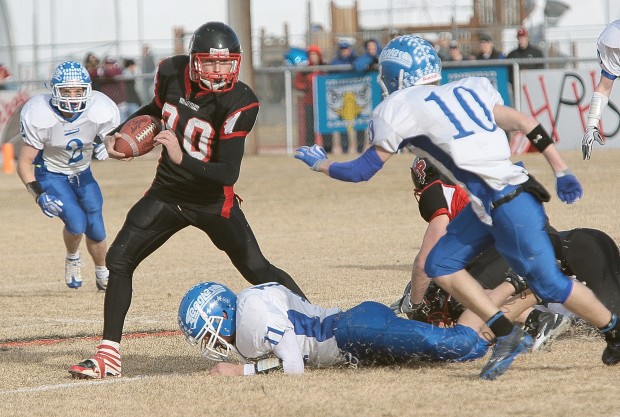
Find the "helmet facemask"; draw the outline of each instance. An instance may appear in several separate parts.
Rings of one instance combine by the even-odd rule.
[[[59,83],[52,86],[52,105],[58,108],[60,111],[68,113],[79,113],[84,111],[90,98],[92,90],[91,84],[87,83],[73,82],[68,82],[64,83]],[[82,92],[79,96],[71,97],[64,90],[70,88],[81,88]]]
[[[227,49],[216,50],[212,49],[210,53],[190,53],[190,79],[198,84],[201,89],[213,92],[223,92],[230,91],[238,80],[239,71],[240,71],[241,53],[229,53]],[[231,68],[228,72],[224,72],[227,68]]]
[[[219,316],[210,316],[206,326],[206,333],[200,343],[200,349],[202,356],[211,361],[235,363],[247,363],[247,361],[240,353],[234,345],[223,338],[221,334],[223,326],[227,320],[225,317]]]
[[[84,67],[76,61],[65,61],[58,65],[55,70],[50,82],[52,95],[51,104],[60,110],[60,111],[73,114],[83,112],[86,108],[91,97],[92,87],[90,76]],[[81,93],[74,97],[71,97],[70,92],[66,89],[81,89]]]

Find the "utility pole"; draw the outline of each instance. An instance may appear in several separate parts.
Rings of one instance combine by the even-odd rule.
[[[238,36],[241,44],[242,53],[242,61],[239,78],[253,89],[255,89],[252,54],[252,39],[251,16],[251,0],[228,0],[228,17],[229,25],[234,29]],[[254,154],[258,154],[258,140],[257,127],[255,124],[254,128],[246,138],[245,149],[246,153]]]

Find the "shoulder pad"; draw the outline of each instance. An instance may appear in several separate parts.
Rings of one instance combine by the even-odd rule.
[[[38,129],[46,129],[52,127],[58,120],[49,102],[52,96],[48,94],[44,94],[33,97],[29,100],[26,103],[22,109],[20,116],[23,121],[28,123]]]
[[[113,124],[118,125],[120,121],[119,111],[117,106],[109,97],[102,93],[97,91],[93,91],[91,101],[86,110],[88,120],[98,124],[102,124],[108,122],[113,122]]]

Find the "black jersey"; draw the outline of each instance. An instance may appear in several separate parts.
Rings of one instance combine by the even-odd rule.
[[[172,164],[164,147],[158,164],[156,176],[147,194],[153,194],[165,201],[181,204],[212,206],[214,211],[227,217],[234,198],[233,186],[238,178],[244,150],[245,138],[255,124],[259,108],[258,98],[248,85],[238,81],[232,90],[224,93],[216,93],[203,90],[190,81],[188,71],[189,57],[184,54],[163,60],[160,64],[156,75],[155,96],[152,103],[144,108],[149,113],[162,118],[166,123],[166,128],[174,130],[183,152],[183,158],[180,165]]]

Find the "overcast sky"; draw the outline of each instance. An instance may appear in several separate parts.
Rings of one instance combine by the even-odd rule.
[[[215,20],[227,21],[227,0],[219,0],[104,0],[4,0],[12,17],[13,43],[18,46],[19,60],[27,60],[32,57],[35,32],[40,45],[72,43],[71,50],[80,56],[95,42],[112,42],[117,38],[127,42],[120,52],[124,55],[137,54],[138,40],[159,40],[160,48],[169,50],[174,27],[182,27],[189,33],[206,21]],[[459,20],[468,19],[471,9],[462,5],[470,5],[473,0],[390,0],[380,2],[376,0],[358,0],[361,24],[365,27],[385,26],[391,21],[395,26],[419,23],[438,22],[456,13]],[[257,35],[262,27],[270,34],[283,35],[284,22],[288,22],[293,43],[306,32],[307,0],[252,0],[252,17],[253,33]],[[608,21],[620,18],[620,0],[563,0],[572,7],[559,22],[563,26],[591,26],[588,33],[573,29],[570,36],[594,37]],[[329,0],[310,0],[312,20],[329,28]],[[541,19],[545,0],[537,0],[537,10],[532,17]],[[114,3],[119,4],[119,30],[115,29]],[[391,14],[378,10],[380,4],[387,8],[390,4],[394,10]],[[336,5],[353,5],[353,0],[335,0]],[[40,58],[50,48],[39,47]],[[138,6],[142,4],[142,16],[138,18]],[[56,54],[69,52],[56,50]],[[33,31],[33,21],[37,29]]]

